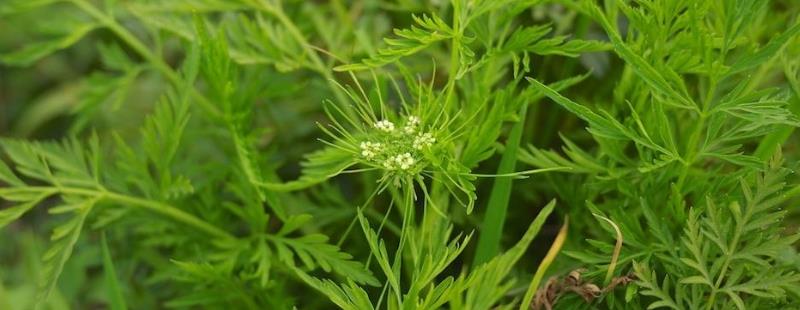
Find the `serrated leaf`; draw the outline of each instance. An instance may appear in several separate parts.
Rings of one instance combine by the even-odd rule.
[[[310,154],[306,156],[306,160],[302,163],[303,167],[302,175],[299,179],[285,183],[267,182],[260,185],[267,189],[277,191],[294,191],[312,186],[318,183],[323,182],[339,174],[346,169],[356,163],[354,159],[354,154],[334,147],[327,147],[323,149]]]
[[[726,75],[732,75],[759,65],[771,58],[788,42],[797,35],[800,34],[800,22],[796,22],[795,24],[776,37],[771,40],[763,47],[756,52],[745,56],[739,59],[731,66]]]
[[[375,286],[379,285],[376,278],[359,262],[352,260],[352,256],[346,253],[340,251],[339,247],[331,244],[327,243],[328,237],[321,234],[312,234],[297,238],[274,237],[268,238],[275,247],[282,261],[294,266],[295,256],[309,269],[313,269],[319,266],[328,272],[333,271],[349,278],[358,283],[363,283]],[[301,216],[301,220],[306,217]]]
[[[42,58],[51,54],[57,51],[71,46],[83,38],[87,34],[99,26],[96,24],[89,23],[83,24],[72,29],[66,34],[60,37],[27,45],[22,49],[15,52],[4,54],[0,54],[0,61],[10,65],[28,66]]]
[[[52,194],[50,193],[41,193],[33,199],[24,203],[8,208],[0,209],[0,228],[2,228],[14,221],[30,210],[37,205],[46,198]],[[4,198],[4,195],[0,191],[0,198]]]
[[[15,175],[11,169],[2,161],[0,161],[0,181],[7,183],[9,185],[16,187],[21,187],[25,186],[25,183]]]
[[[702,284],[711,286],[711,282],[710,284],[705,277],[701,276],[692,276],[680,279],[679,283],[690,284]]]
[[[89,209],[85,209],[74,216],[74,218],[63,225],[56,228],[52,236],[53,244],[50,249],[43,255],[44,266],[42,272],[42,280],[40,280],[37,302],[39,304],[45,302],[56,285],[66,262],[70,257],[74,247],[77,242],[86,219],[89,213]]]

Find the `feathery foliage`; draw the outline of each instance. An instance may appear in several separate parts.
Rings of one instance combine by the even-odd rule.
[[[6,0],[0,7],[0,218],[0,309],[150,308],[319,309],[771,309],[800,307],[800,257],[798,253],[800,138],[800,6],[790,0],[585,0],[313,1],[245,0],[102,1],[90,0]]]

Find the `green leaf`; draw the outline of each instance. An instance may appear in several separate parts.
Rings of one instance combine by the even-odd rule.
[[[267,189],[277,191],[294,191],[306,188],[325,181],[341,173],[346,169],[356,163],[354,159],[355,154],[336,147],[327,147],[323,149],[312,153],[306,156],[306,160],[302,164],[303,168],[302,175],[299,179],[285,183],[267,182],[260,185]]]
[[[101,242],[103,258],[104,278],[107,291],[107,296],[109,300],[110,308],[113,310],[123,310],[127,309],[120,285],[120,284],[117,278],[116,272],[108,246],[106,235],[104,232],[101,237]]]
[[[776,37],[771,40],[763,47],[756,52],[745,56],[737,60],[729,69],[725,75],[728,76],[753,68],[763,63],[773,57],[788,42],[797,35],[800,34],[800,20],[792,26]]]
[[[565,218],[565,223],[564,223],[544,258],[537,268],[535,273],[521,302],[519,309],[522,310],[528,308],[536,292],[540,289],[539,286],[541,281],[548,269],[559,253],[567,237],[568,231],[568,218]],[[555,204],[554,199],[550,204]]]
[[[25,186],[25,183],[17,177],[4,161],[0,161],[0,181],[7,183],[9,185],[16,187],[21,187]]]
[[[726,290],[725,292],[730,298],[734,303],[739,310],[743,310],[747,309],[747,308],[744,303],[744,302],[738,294],[732,291],[730,291]]]
[[[549,87],[532,78],[526,78],[531,84],[535,88],[551,99],[555,102],[582,119],[588,122],[592,128],[592,132],[600,136],[613,139],[624,139],[629,136],[625,131],[624,126],[617,121],[612,119],[608,119],[594,112],[590,109],[571,100],[563,96]]]
[[[590,6],[591,13],[598,21],[608,34],[616,52],[632,68],[636,74],[657,91],[669,99],[660,101],[662,102],[677,107],[686,109],[699,110],[697,106],[688,95],[688,92],[682,80],[676,78],[678,75],[669,68],[665,66],[655,67],[638,53],[634,52],[622,39],[616,30],[597,6],[592,4]],[[664,75],[659,71],[665,71]]]
[[[303,225],[309,222],[313,217],[312,215],[308,214],[300,214],[302,215],[290,216],[281,228],[276,234],[280,236],[284,236],[298,229]]]
[[[508,284],[502,284],[503,280],[508,274],[527,249],[530,243],[536,236],[555,207],[555,200],[553,200],[542,209],[531,223],[525,233],[515,245],[503,254],[496,256],[488,262],[475,266],[469,277],[469,282],[473,284],[467,288],[467,294],[466,299],[468,304],[474,305],[475,309],[489,309],[502,296],[504,291],[508,289]]]
[[[28,66],[42,58],[47,56],[59,50],[67,48],[71,46],[83,38],[87,34],[97,28],[98,24],[88,23],[71,28],[68,33],[60,37],[45,41],[29,44],[20,50],[10,53],[0,54],[0,61],[10,65],[24,66]]]
[[[93,200],[89,200],[84,203],[83,208],[77,210],[75,215],[66,223],[55,228],[51,237],[53,243],[43,256],[43,260],[42,279],[40,280],[37,303],[40,304],[46,301],[55,287],[67,261],[69,259],[81,233],[84,223],[94,202]]]
[[[498,253],[500,248],[500,243],[511,193],[513,179],[508,177],[501,177],[495,179],[484,216],[474,260],[474,264],[480,264],[488,261]],[[518,114],[519,118],[518,122],[513,126],[506,142],[506,147],[497,170],[497,175],[502,175],[511,173],[515,171],[517,159],[517,155],[527,112],[527,104],[523,104]]]
[[[380,67],[398,60],[403,57],[409,56],[417,53],[433,44],[453,37],[455,30],[451,28],[448,24],[436,15],[411,16],[417,25],[413,25],[408,29],[396,29],[394,31],[398,38],[387,38],[383,40],[388,44],[386,48],[379,49],[377,54],[369,58],[363,60],[363,65],[353,64],[335,67],[334,71],[363,70],[361,69]]]
[[[10,223],[16,220],[24,214],[40,203],[43,200],[53,194],[49,192],[44,193],[40,194],[35,198],[31,200],[21,204],[11,207],[3,209],[0,209],[0,228],[4,227]],[[0,198],[7,198],[1,188],[0,190]]]
[[[296,238],[290,238],[274,236],[267,237],[276,248],[282,261],[290,265],[295,265],[295,258],[299,258],[307,268],[314,269],[317,265],[327,272],[335,272],[349,278],[358,283],[363,283],[375,286],[379,285],[377,279],[360,262],[352,260],[352,255],[340,251],[340,247],[327,243],[328,237],[321,234],[311,234]],[[301,220],[306,217],[301,216]]]
[[[366,237],[369,247],[379,266],[384,273],[392,289],[396,292],[401,292],[400,282],[395,273],[390,262],[384,241],[380,239],[375,231],[371,228],[367,219],[362,215],[360,208],[357,213],[359,222]]]
[[[306,283],[327,296],[331,301],[342,309],[347,310],[363,310],[374,309],[367,293],[352,281],[348,281],[346,285],[339,285],[332,281],[327,279],[320,279],[310,276],[296,268],[292,268],[299,277]]]
[[[691,284],[702,284],[710,286],[712,286],[712,285],[705,277],[701,276],[689,276],[691,277],[687,277],[680,280],[680,283]]]

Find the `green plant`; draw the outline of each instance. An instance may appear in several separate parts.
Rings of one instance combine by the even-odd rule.
[[[367,309],[656,308],[755,309],[799,306],[800,282],[796,204],[800,191],[794,171],[800,158],[795,127],[800,126],[800,8],[791,1],[512,0],[382,1],[177,0],[173,1],[9,0],[0,5],[0,30],[14,24],[19,31],[0,31],[0,84],[7,84],[9,105],[0,105],[0,243],[0,308],[126,308]]]

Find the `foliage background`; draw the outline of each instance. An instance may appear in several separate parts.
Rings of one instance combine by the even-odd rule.
[[[597,2],[607,17],[618,15],[624,48],[612,46],[609,32],[583,1],[465,1],[467,17],[485,6],[490,11],[467,29],[460,49],[448,37],[409,51],[380,52],[396,29],[424,28],[413,17],[440,16],[451,28],[455,1],[238,1],[216,0],[143,1],[4,1],[0,4],[0,134],[7,142],[77,138],[85,150],[93,135],[98,135],[104,155],[120,151],[114,133],[146,158],[146,131],[140,129],[166,95],[185,76],[187,58],[197,49],[201,71],[194,85],[206,103],[179,89],[176,96],[192,101],[189,121],[175,142],[181,146],[164,168],[152,157],[139,171],[171,171],[173,179],[150,180],[114,164],[126,159],[106,159],[109,183],[151,200],[172,202],[248,242],[254,226],[274,233],[287,224],[275,213],[310,214],[314,219],[303,224],[296,236],[324,233],[335,245],[375,186],[376,175],[346,174],[297,191],[270,195],[266,208],[253,200],[259,190],[247,187],[248,170],[239,168],[243,156],[251,159],[265,183],[301,177],[305,156],[325,146],[317,139],[328,138],[316,125],[329,121],[322,101],[350,102],[336,84],[356,86],[346,69],[361,69],[354,75],[370,93],[377,84],[389,90],[391,78],[403,80],[403,70],[433,86],[432,102],[451,106],[444,112],[468,127],[466,136],[486,136],[486,155],[469,167],[474,174],[507,173],[501,163],[518,119],[523,119],[515,171],[568,166],[571,172],[549,172],[515,180],[506,203],[492,195],[504,178],[477,178],[475,211],[469,214],[455,203],[446,212],[457,233],[477,231],[461,256],[436,280],[469,271],[490,205],[508,205],[498,248],[509,249],[522,237],[544,205],[555,198],[558,206],[507,278],[516,280],[496,300],[516,307],[568,214],[570,223],[565,246],[545,276],[563,277],[576,268],[587,268],[586,278],[602,287],[612,254],[616,234],[594,212],[623,227],[624,243],[615,275],[637,274],[639,280],[589,305],[572,293],[560,300],[559,307],[670,306],[689,309],[709,301],[684,259],[692,257],[692,226],[708,233],[717,224],[732,228],[735,215],[725,213],[715,220],[686,210],[724,210],[760,184],[755,175],[776,176],[780,169],[763,169],[779,144],[787,174],[775,215],[767,216],[775,231],[754,233],[740,243],[755,246],[769,243],[756,238],[782,236],[781,249],[759,248],[752,266],[741,263],[740,282],[775,266],[791,285],[759,284],[740,293],[748,309],[799,305],[797,270],[800,266],[794,240],[800,221],[797,169],[800,156],[800,137],[794,128],[800,108],[800,36],[790,35],[767,57],[727,77],[720,67],[762,52],[781,33],[797,32],[800,7],[794,0],[752,1],[620,1]],[[196,306],[211,308],[254,303],[260,308],[330,308],[331,300],[295,276],[284,260],[270,256],[271,264],[260,265],[269,282],[216,268],[225,247],[191,245],[203,238],[153,216],[130,212],[120,221],[102,212],[85,227],[45,306],[54,309],[104,308],[113,302],[101,241],[104,230],[124,300],[131,309]],[[52,197],[0,231],[0,309],[27,309],[35,303],[41,275],[48,272],[40,258],[51,243],[48,235],[68,218],[50,215],[47,209],[61,204]],[[712,145],[690,134],[699,120],[671,96],[685,97],[694,104],[718,104],[741,85],[741,104],[755,102],[754,106],[733,106],[721,132],[747,128],[688,169],[676,160],[696,156],[695,145]],[[576,44],[544,46],[503,44],[519,29],[550,23],[548,38],[563,35]],[[358,224],[340,248],[363,264],[374,258]],[[377,197],[364,212],[376,227],[398,192]],[[149,52],[145,52],[79,5],[84,3],[109,16]],[[222,73],[214,67],[221,58],[238,68],[234,93],[225,93]],[[522,78],[530,77],[547,84],[587,74],[575,84],[558,90],[569,102]],[[505,105],[499,117],[474,122],[455,111],[474,112],[493,105]],[[231,210],[242,204],[272,217],[254,225]],[[715,261],[726,258],[709,243],[696,242],[713,273]],[[640,129],[658,131],[668,122],[673,143],[663,136],[642,144]],[[345,277],[310,268],[312,275],[348,284]],[[735,297],[720,297],[714,308],[740,306]],[[703,15],[703,27],[685,24],[693,11]],[[212,31],[201,48],[197,20]],[[218,42],[225,42],[230,57],[213,57]],[[662,227],[649,222],[641,208],[651,208]],[[666,82],[649,81],[647,67],[666,77]],[[660,246],[680,252],[668,258],[657,253]],[[618,119],[627,132],[608,127],[608,119]],[[570,106],[571,100],[591,108],[592,114]],[[676,152],[659,152],[658,148],[677,142]],[[92,27],[86,35],[63,41],[83,28]],[[388,243],[395,246],[400,236],[384,233]],[[384,279],[374,260],[371,269],[382,284]],[[712,133],[713,118],[697,132]],[[724,43],[731,45],[730,57],[721,56]],[[521,116],[517,112],[523,101],[531,107]],[[706,99],[708,84],[721,86]],[[368,290],[373,304],[382,291]],[[180,100],[166,100],[177,112]],[[389,221],[399,230],[401,216]],[[455,141],[461,150],[473,142]],[[252,298],[229,297],[242,292]],[[4,199],[0,208],[15,205]],[[454,72],[474,65],[474,71]],[[652,269],[657,279],[645,279]],[[675,291],[682,282],[687,292]]]

